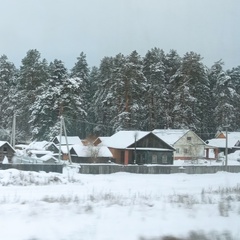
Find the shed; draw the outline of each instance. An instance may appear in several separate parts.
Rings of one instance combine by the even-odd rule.
[[[8,160],[11,164],[13,156],[15,152],[15,151],[11,145],[6,141],[0,141],[0,160],[1,164],[2,162],[6,156]]]

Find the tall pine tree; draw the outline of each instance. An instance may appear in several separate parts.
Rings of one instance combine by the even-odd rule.
[[[41,56],[39,52],[35,49],[33,50],[29,50],[26,55],[23,59],[20,68],[19,76],[18,81],[18,89],[21,99],[18,103],[18,122],[21,127],[22,132],[21,133],[21,137],[23,141],[29,140],[32,136],[31,131],[31,127],[29,124],[31,113],[30,109],[31,109],[37,98],[37,96],[41,95],[44,90],[40,86],[48,79],[48,68],[47,63],[45,59],[41,60]]]
[[[79,93],[78,93],[81,100],[82,110],[85,110],[80,112],[76,120],[75,118],[74,121],[76,123],[76,127],[80,128],[80,134],[81,138],[85,138],[86,136],[90,134],[88,127],[87,121],[88,119],[87,114],[86,114],[90,108],[91,104],[91,88],[89,80],[89,74],[90,70],[89,70],[86,58],[86,55],[82,52],[81,52],[79,57],[78,57],[74,67],[71,70],[70,77],[75,79],[79,84],[79,88],[78,86]]]
[[[86,115],[85,111],[82,107],[82,102],[79,93],[81,86],[81,82],[79,78],[70,78],[66,69],[62,61],[58,60],[54,60],[54,62],[50,63],[50,76],[46,83],[42,85],[42,88],[45,89],[44,94],[38,96],[38,98],[35,102],[31,109],[32,110],[31,123],[33,127],[33,131],[32,129],[34,139],[50,139],[55,136],[59,134],[60,127],[59,129],[60,116],[64,116],[66,125],[67,132],[70,136],[75,135],[79,136],[81,130],[76,124],[77,119],[81,115]]]
[[[8,59],[6,55],[2,55],[0,58],[0,94],[1,98],[0,107],[0,130],[1,140],[5,140],[10,141],[11,130],[12,126],[13,116],[16,110],[17,93],[16,86],[17,70],[13,63],[11,63]]]

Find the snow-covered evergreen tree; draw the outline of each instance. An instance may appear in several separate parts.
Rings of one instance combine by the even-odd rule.
[[[113,129],[116,130],[129,129],[142,129],[141,123],[143,122],[144,100],[143,96],[146,92],[146,79],[143,73],[143,69],[142,60],[139,54],[134,50],[130,55],[126,56],[119,54],[112,58],[104,58],[101,63],[99,70],[99,78],[97,91],[94,97],[96,106],[97,117],[97,121],[99,125],[95,130],[98,130],[100,135],[103,130],[111,134]]]
[[[6,55],[2,55],[0,58],[0,94],[1,98],[0,107],[0,122],[1,140],[5,140],[9,141],[10,139],[11,130],[14,111],[16,111],[16,107],[17,95],[16,86],[17,70],[13,63],[11,63],[8,59]]]
[[[96,93],[98,88],[99,76],[99,69],[96,67],[92,67],[92,68],[89,75],[89,107],[87,117],[88,124],[87,127],[87,131],[88,135],[94,135],[94,130],[97,125],[96,123],[97,121],[97,112],[96,106],[94,102],[94,97]]]
[[[122,102],[116,106],[118,106],[118,113],[112,120],[113,125],[115,130],[130,129],[142,129],[143,127],[141,124],[143,120],[144,116],[144,100],[143,95],[146,94],[146,88],[147,86],[146,79],[143,73],[143,67],[142,60],[139,54],[135,50],[131,54],[125,57],[125,61],[122,61],[122,66],[117,73],[117,77],[118,81],[116,83],[117,88],[119,91],[114,90],[118,93],[118,103]]]
[[[182,65],[174,76],[173,78],[174,90],[175,95],[174,98],[174,107],[173,111],[174,119],[174,127],[179,128],[190,128],[196,131],[200,134],[205,133],[208,129],[207,123],[209,122],[209,117],[208,109],[210,88],[205,68],[201,61],[201,56],[193,52],[185,54],[182,60]]]
[[[227,76],[228,74],[231,78],[231,81],[236,92],[236,97],[233,102],[234,110],[235,108],[235,112],[236,118],[235,116],[236,121],[236,125],[234,129],[232,130],[239,131],[240,129],[240,120],[239,122],[240,116],[240,66],[236,67],[231,69],[232,70],[227,71]]]
[[[28,51],[26,56],[22,60],[22,64],[20,67],[18,82],[18,91],[21,99],[18,103],[18,123],[21,127],[21,138],[23,142],[30,139],[32,134],[31,133],[31,126],[29,123],[31,112],[30,110],[35,102],[38,96],[42,94],[43,89],[41,87],[48,77],[48,68],[47,63],[45,59],[41,60],[41,56],[39,52],[35,49]]]
[[[80,128],[76,124],[78,117],[86,114],[82,106],[81,96],[79,94],[81,87],[82,83],[79,78],[70,78],[66,69],[62,61],[54,59],[54,62],[50,63],[50,76],[46,83],[40,87],[45,90],[37,99],[31,109],[32,113],[31,118],[31,123],[33,127],[32,131],[34,139],[43,139],[48,140],[54,136],[59,134],[59,129],[60,116],[64,116],[67,129],[67,133],[70,135],[80,135]]]
[[[165,59],[165,55],[163,51],[157,48],[155,48],[148,51],[143,61],[143,71],[145,76],[147,80],[147,90],[145,96],[144,94],[145,100],[145,110],[146,116],[144,122],[145,122],[144,126],[146,130],[152,130],[156,128],[162,128],[167,125],[168,120],[169,116],[168,111],[169,94],[165,77],[165,67],[164,63]]]
[[[94,134],[99,135],[109,135],[113,134],[112,127],[110,124],[110,122],[114,113],[110,112],[113,110],[110,108],[114,106],[114,96],[111,92],[113,87],[114,82],[113,75],[114,66],[114,62],[112,57],[104,57],[101,61],[99,69],[97,86],[97,90],[94,96],[93,103],[95,107],[94,111],[95,113],[96,126],[94,128]]]
[[[237,100],[237,94],[230,76],[223,70],[223,65],[225,64],[221,61],[217,61],[212,67],[211,70],[211,77],[214,82],[215,82],[215,86],[213,88],[213,96],[215,100],[216,106],[214,110],[214,117],[217,129],[222,129],[226,126],[229,126],[229,130],[234,130],[237,128],[238,122],[237,117],[236,110],[234,105]]]
[[[168,93],[168,99],[167,104],[165,107],[165,114],[166,118],[165,123],[165,128],[173,128],[173,115],[174,101],[174,97],[175,93],[174,84],[172,84],[175,75],[179,69],[181,65],[182,61],[181,57],[178,54],[176,50],[170,50],[169,53],[166,54],[164,64],[165,62],[165,76],[166,86]]]
[[[79,57],[78,57],[74,67],[71,70],[70,76],[71,78],[75,78],[79,83],[80,84],[78,88],[79,90],[79,96],[81,100],[82,109],[84,110],[84,113],[87,113],[90,108],[91,104],[91,88],[89,80],[89,73],[90,71],[87,63],[86,56],[83,52],[81,52]],[[77,126],[80,130],[80,134],[81,138],[84,138],[89,134],[87,122],[87,118],[86,114],[80,114],[80,112],[78,118],[73,121],[75,121]]]

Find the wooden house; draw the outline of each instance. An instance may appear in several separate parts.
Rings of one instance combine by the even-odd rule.
[[[72,162],[77,163],[108,163],[109,161],[113,161],[113,156],[112,154],[107,147],[103,146],[93,146],[89,145],[87,146],[80,144],[77,144],[73,145],[69,145],[67,149],[67,145],[61,145],[61,159],[63,160],[67,160],[69,159],[68,150],[70,151],[71,158]],[[54,152],[54,155],[57,159],[59,156],[59,145],[54,144],[56,143],[53,143],[49,144],[47,149]]]
[[[0,162],[1,164],[3,160],[6,156],[10,164],[12,161],[13,156],[15,152],[15,151],[11,145],[6,141],[0,141]]]
[[[90,145],[86,146],[72,145],[70,151],[72,162],[79,163],[107,163],[113,161],[113,156],[109,149],[105,146],[98,146]]]
[[[154,129],[153,133],[164,141],[166,142],[175,149],[174,155],[174,159],[177,160],[196,160],[200,158],[204,158],[205,156],[205,147],[206,145],[204,141],[195,133],[191,130],[181,129]]]
[[[66,140],[65,136],[62,136],[61,139],[61,145],[66,145],[68,142],[68,145],[80,145],[82,146],[83,144],[81,140],[78,136],[67,136],[67,143]],[[53,138],[52,142],[56,144],[57,145],[59,145],[60,141],[60,136],[57,136]]]
[[[109,137],[100,137],[95,140],[94,144],[98,146],[107,146],[111,152],[116,163],[121,164],[173,164],[173,154],[174,148],[151,132],[139,131],[120,131]]]

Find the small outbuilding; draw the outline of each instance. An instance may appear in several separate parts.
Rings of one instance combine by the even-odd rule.
[[[9,163],[13,162],[12,161],[13,156],[15,152],[15,151],[11,145],[6,141],[0,141],[0,163],[2,163],[4,159],[6,159],[7,158]]]

